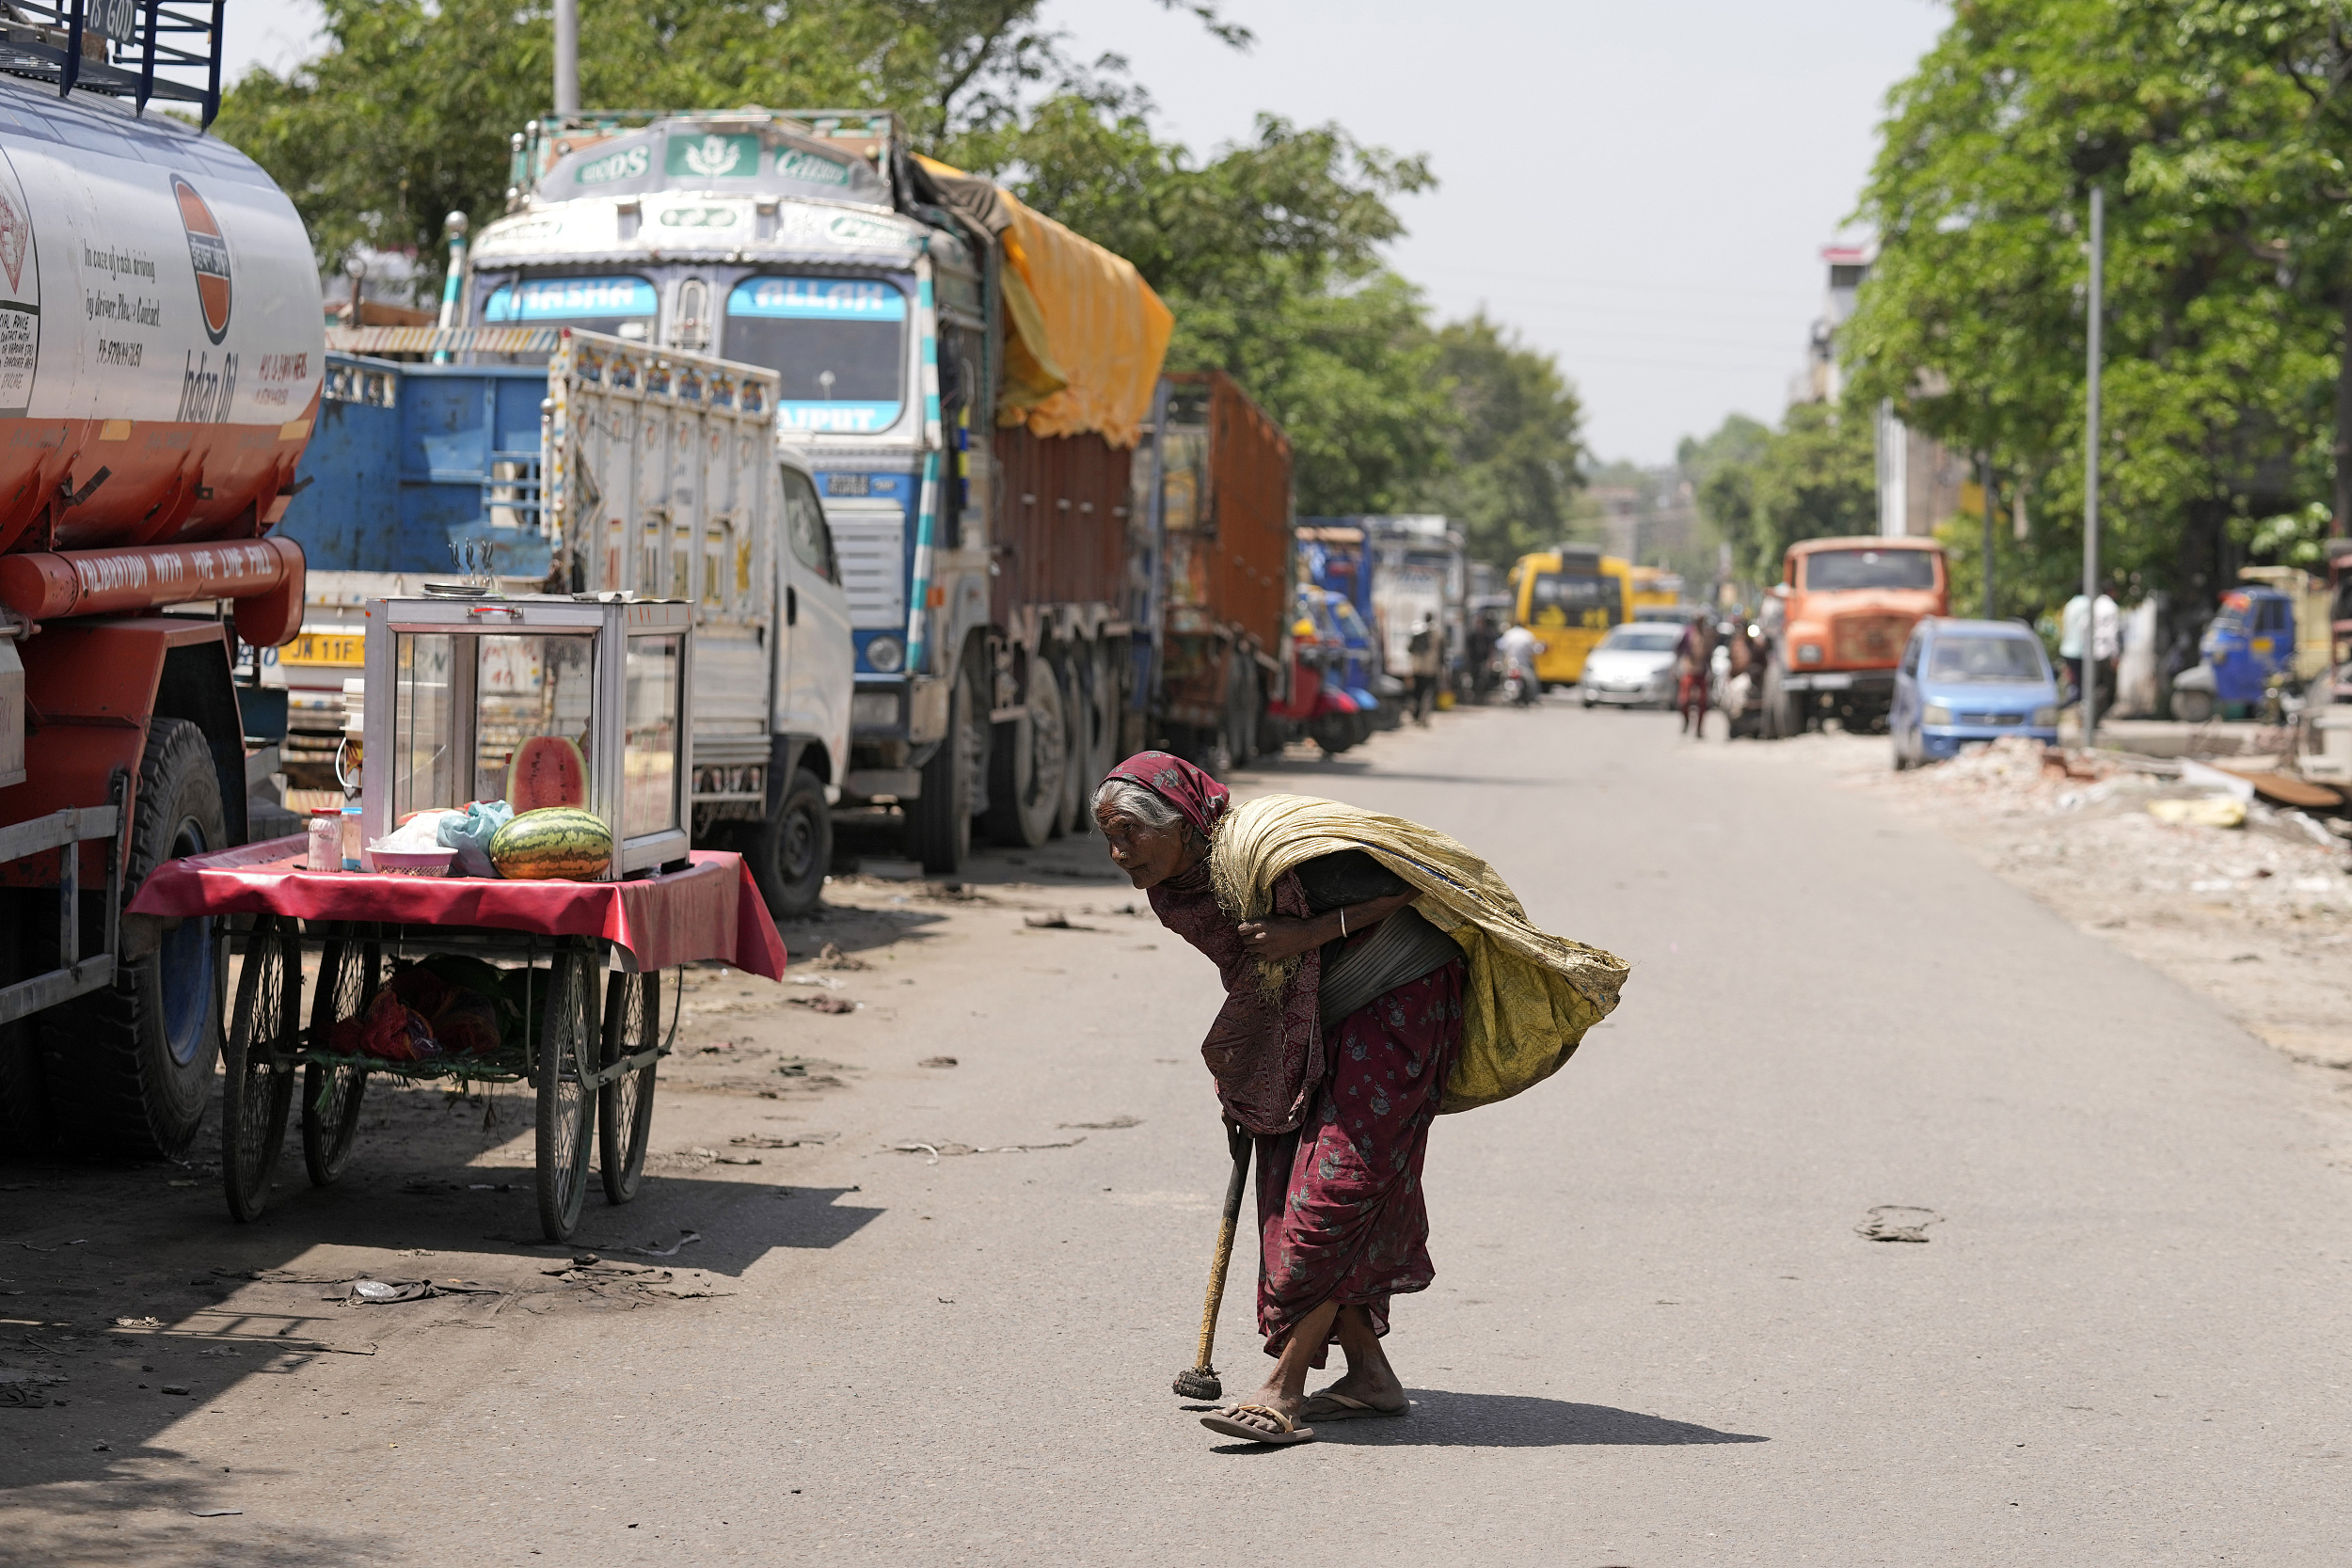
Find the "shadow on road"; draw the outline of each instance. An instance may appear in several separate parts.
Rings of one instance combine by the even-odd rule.
[[[1318,1441],[1379,1446],[1529,1448],[1592,1446],[1675,1446],[1763,1443],[1771,1440],[1763,1435],[1720,1431],[1707,1426],[1604,1406],[1532,1396],[1414,1389],[1412,1415],[1403,1419],[1363,1419],[1318,1425]],[[1264,1445],[1237,1443],[1217,1446],[1213,1451],[1232,1454],[1278,1452]]]

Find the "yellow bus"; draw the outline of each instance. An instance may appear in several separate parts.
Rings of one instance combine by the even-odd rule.
[[[1554,550],[1521,556],[1509,576],[1517,623],[1531,629],[1546,645],[1536,663],[1536,674],[1546,687],[1571,685],[1580,678],[1588,651],[1612,628],[1628,619],[1630,568],[1626,560],[1603,555],[1597,546],[1565,545]]]
[[[1629,569],[1629,612],[1634,619],[1680,619],[1679,615],[1664,613],[1680,610],[1685,583],[1680,575],[1662,567],[1651,565],[1635,565]]]

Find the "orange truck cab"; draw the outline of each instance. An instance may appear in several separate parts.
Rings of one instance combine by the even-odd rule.
[[[1848,731],[1883,729],[1890,706],[1897,666],[1917,620],[1948,614],[1948,574],[1944,552],[1931,539],[1864,536],[1803,540],[1786,551],[1782,582],[1771,590],[1778,623],[1765,676],[1764,709],[1768,734],[1795,736],[1820,720],[1834,715]]]

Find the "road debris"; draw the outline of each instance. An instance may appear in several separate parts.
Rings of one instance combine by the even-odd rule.
[[[863,971],[873,967],[866,960],[844,953],[837,943],[827,942],[821,948],[818,956],[808,963],[811,969],[839,971]]]
[[[1141,1125],[1141,1118],[1122,1114],[1105,1121],[1063,1123],[1057,1125],[1061,1130],[1122,1130]]]
[[[822,996],[788,997],[785,999],[787,1004],[805,1007],[816,1012],[826,1014],[847,1014],[856,1011],[863,1004],[844,998],[822,994]]]
[[[1926,1243],[1930,1239],[1925,1233],[1926,1227],[1941,1222],[1942,1216],[1932,1210],[1915,1206],[1896,1205],[1879,1205],[1868,1210],[1869,1219],[1854,1227],[1856,1235],[1874,1242]]]
[[[1048,914],[1024,916],[1024,927],[1030,929],[1054,930],[1093,931],[1100,927],[1077,924],[1071,921],[1065,912],[1055,911]]]
[[[2248,817],[2247,804],[2228,795],[2211,795],[2198,798],[2156,800],[2147,802],[2146,812],[2157,820],[2168,824],[2231,829],[2245,827]]]
[[[926,1164],[936,1164],[940,1158],[1004,1152],[1028,1152],[1046,1149],[1073,1148],[1086,1141],[1082,1138],[1061,1142],[995,1146],[972,1146],[953,1141],[932,1142],[912,1141],[887,1146],[886,1151],[909,1153],[922,1152],[931,1156]]]
[[[917,1064],[919,1067],[932,1069],[951,1069],[959,1066],[959,1058],[943,1054],[921,1059]]]

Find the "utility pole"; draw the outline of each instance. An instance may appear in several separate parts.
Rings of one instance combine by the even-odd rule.
[[[553,106],[558,118],[575,115],[580,111],[578,42],[579,39],[578,0],[554,0]]]
[[[1989,450],[1979,453],[1980,488],[1983,513],[1982,553],[1982,616],[1987,622],[1995,619],[1994,505],[1993,468]]]
[[[2096,719],[2096,605],[2099,590],[2099,466],[2101,436],[2101,386],[2104,262],[2104,191],[2094,184],[2090,193],[2090,249],[2088,308],[2088,367],[2086,421],[2085,526],[2083,585],[2086,613],[2082,648],[2081,715],[2082,746],[2087,752],[2094,745]]]

